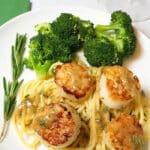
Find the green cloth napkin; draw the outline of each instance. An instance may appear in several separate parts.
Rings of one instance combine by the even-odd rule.
[[[1,25],[10,19],[14,17],[30,10],[30,4],[29,0],[0,0],[0,25]]]

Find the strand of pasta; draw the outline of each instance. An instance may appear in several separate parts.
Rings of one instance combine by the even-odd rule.
[[[23,127],[22,125],[24,120],[21,120],[21,125],[19,125],[17,124],[18,118],[16,118],[15,114],[13,117],[14,127],[22,143],[26,146],[34,149],[39,143],[39,139],[38,141],[33,132],[34,131],[29,131],[29,129],[26,129],[23,124]],[[31,136],[33,136],[33,140],[29,142],[26,140],[25,139],[24,135],[25,133]]]

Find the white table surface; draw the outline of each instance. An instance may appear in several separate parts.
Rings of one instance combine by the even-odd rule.
[[[105,11],[107,12],[104,7],[102,7],[99,3],[100,0],[30,0],[32,4],[31,11],[33,10],[40,9],[51,6],[59,6],[63,5],[68,6],[78,6],[76,7],[80,6],[96,9],[103,10],[101,11]],[[138,22],[134,23],[135,28],[136,28],[141,31],[147,36],[150,38],[150,18],[149,20],[141,22]]]

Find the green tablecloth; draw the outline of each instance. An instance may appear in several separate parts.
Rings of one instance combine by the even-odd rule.
[[[1,25],[12,18],[30,10],[30,6],[31,8],[29,0],[0,0],[0,25]]]

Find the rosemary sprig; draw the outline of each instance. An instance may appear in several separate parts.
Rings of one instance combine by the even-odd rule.
[[[10,120],[13,113],[14,109],[16,105],[16,98],[18,90],[21,85],[23,81],[24,80],[18,81],[18,80],[23,71],[24,64],[23,63],[23,57],[25,50],[26,39],[26,35],[21,35],[17,33],[16,36],[16,38],[15,45],[12,46],[11,55],[11,61],[12,77],[12,81],[7,81],[5,77],[3,77],[3,81],[4,95],[4,120],[2,130],[0,134],[0,142],[2,142],[6,135],[9,123],[9,119]]]

